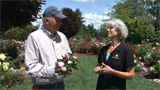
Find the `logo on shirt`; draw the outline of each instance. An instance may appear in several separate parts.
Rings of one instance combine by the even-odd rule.
[[[116,55],[111,58],[118,59],[119,59],[119,57],[117,53]]]

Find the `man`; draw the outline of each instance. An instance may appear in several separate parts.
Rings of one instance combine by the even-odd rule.
[[[67,17],[61,13],[58,8],[54,7],[55,6],[51,6],[47,8],[46,9],[43,14],[43,26],[41,30],[37,30],[29,35],[27,41],[26,40],[25,55],[25,59],[26,71],[31,77],[33,84],[33,89],[46,90],[50,89],[54,90],[55,89],[59,89],[64,90],[65,86],[64,87],[63,76],[58,74],[61,70],[61,69],[56,67],[56,65],[57,59],[61,59],[69,53],[71,53],[68,42],[66,36],[62,33],[58,31],[59,28],[61,24],[61,19],[63,19]]]

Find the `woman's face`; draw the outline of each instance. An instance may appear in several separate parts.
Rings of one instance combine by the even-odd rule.
[[[118,31],[116,28],[110,25],[109,25],[107,29],[108,34],[108,38],[112,38],[110,39],[115,38],[117,37],[119,32]]]

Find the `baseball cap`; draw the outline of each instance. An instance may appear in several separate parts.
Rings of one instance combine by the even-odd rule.
[[[66,18],[66,16],[62,14],[62,13],[57,7],[51,6],[47,8],[46,8],[43,14],[43,17],[56,16],[56,17],[61,19]]]

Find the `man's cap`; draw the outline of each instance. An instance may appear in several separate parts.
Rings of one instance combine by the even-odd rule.
[[[56,17],[61,19],[66,18],[66,16],[62,14],[62,13],[57,7],[51,6],[47,8],[46,8],[43,14],[43,17],[56,16]]]

